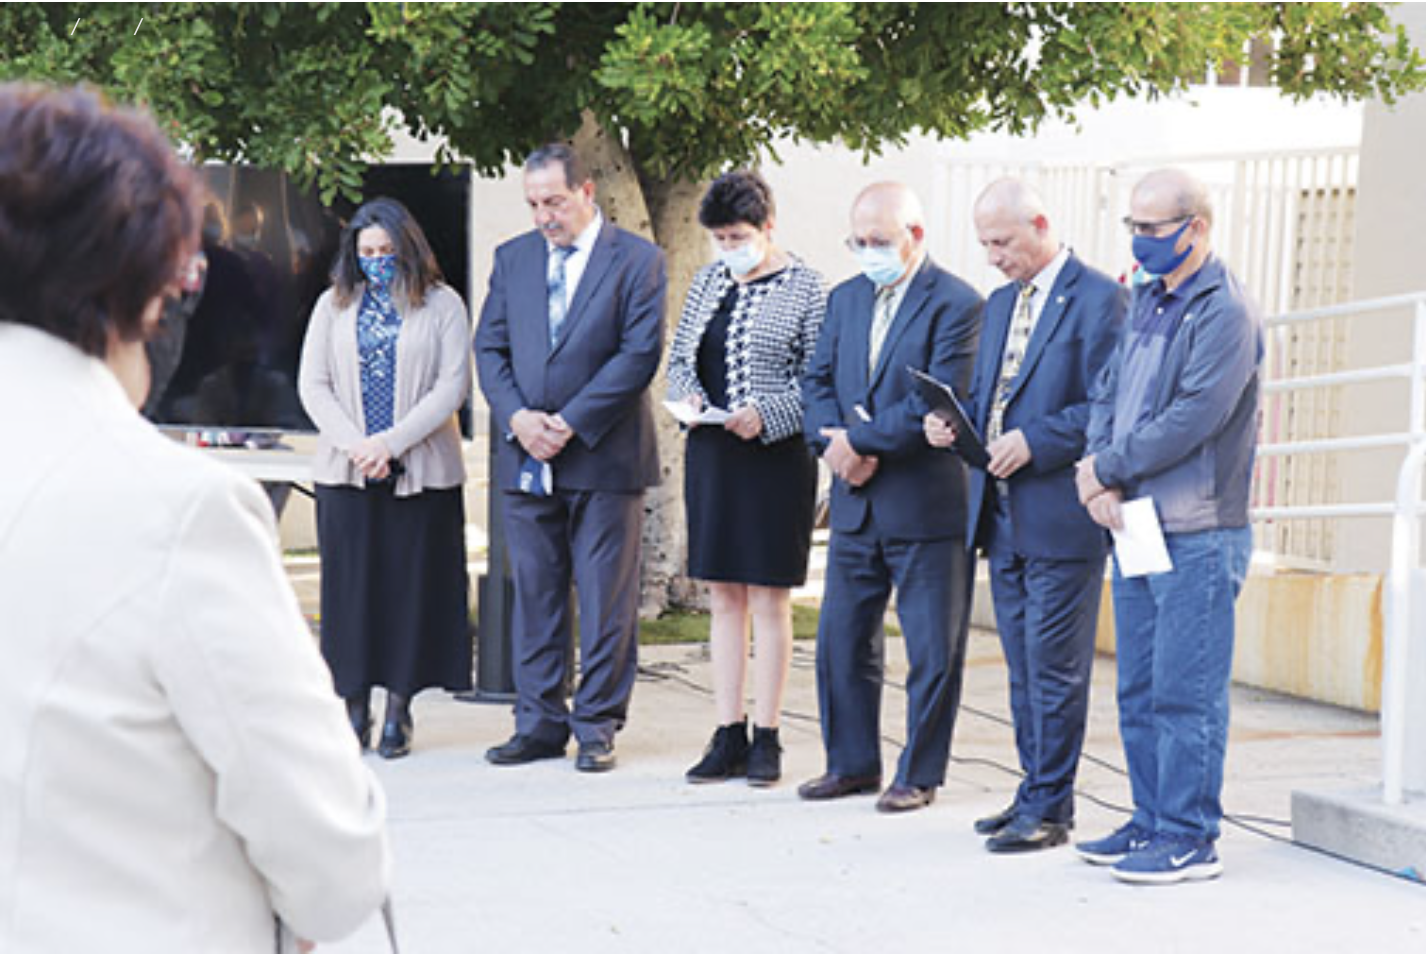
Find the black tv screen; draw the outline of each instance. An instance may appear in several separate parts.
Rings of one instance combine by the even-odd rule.
[[[149,347],[154,382],[143,412],[164,428],[202,431],[204,442],[219,445],[261,445],[275,433],[313,430],[297,396],[297,375],[303,339],[314,304],[327,286],[343,227],[360,204],[342,198],[324,206],[313,189],[301,190],[283,173],[247,166],[211,164],[201,167],[210,193],[204,216],[203,251],[207,268],[196,291],[167,307],[162,330]],[[470,170],[434,172],[429,164],[388,164],[370,167],[362,184],[362,198],[391,197],[406,205],[425,232],[447,282],[469,303]],[[469,409],[462,412],[462,423],[469,436]]]

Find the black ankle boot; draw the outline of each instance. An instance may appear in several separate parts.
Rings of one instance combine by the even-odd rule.
[[[778,728],[765,728],[754,726],[753,738],[748,752],[746,769],[749,784],[753,786],[768,786],[777,782],[781,776],[781,748]]]
[[[370,739],[372,724],[370,715],[369,696],[369,689],[345,698],[349,721],[363,752],[370,748]]]
[[[402,757],[409,754],[413,723],[409,710],[409,700],[402,696],[388,693],[388,700],[386,716],[377,753],[383,758],[388,760]]]
[[[746,718],[742,722],[719,727],[710,741],[701,760],[685,774],[689,783],[702,783],[723,781],[729,778],[744,775],[747,766],[748,744]]]

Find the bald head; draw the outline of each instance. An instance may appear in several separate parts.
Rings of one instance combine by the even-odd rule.
[[[862,266],[863,272],[881,287],[898,285],[912,274],[922,255],[925,235],[923,210],[914,193],[903,184],[883,181],[867,187],[857,197],[852,207],[850,243]],[[889,264],[882,261],[894,256]]]
[[[1033,187],[1018,179],[1007,177],[993,182],[982,192],[975,205],[974,212],[976,216],[1002,214],[1028,222],[1047,215],[1043,201]]]
[[[1020,180],[1005,178],[994,182],[982,192],[972,212],[978,239],[986,251],[988,262],[1010,280],[1017,282],[1030,282],[1058,255],[1060,244],[1053,231],[1042,200],[1034,189]]]
[[[1174,168],[1167,168],[1152,171],[1144,176],[1135,186],[1131,199],[1131,206],[1142,204],[1160,211],[1159,220],[1174,217],[1186,218],[1192,216],[1201,218],[1211,227],[1213,220],[1213,213],[1211,196],[1207,188],[1200,180],[1183,170]]]
[[[873,219],[886,223],[893,229],[913,229],[924,231],[925,220],[921,205],[915,194],[901,182],[879,182],[866,187],[857,197],[853,205],[852,214],[854,228],[858,217]]]

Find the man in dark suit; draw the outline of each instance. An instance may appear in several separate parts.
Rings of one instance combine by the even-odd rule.
[[[1126,290],[1106,276],[1087,267],[1057,240],[1040,198],[1024,183],[1006,178],[989,186],[973,210],[977,235],[992,264],[1010,280],[989,298],[967,412],[987,443],[991,459],[986,471],[974,470],[970,480],[970,539],[988,558],[995,613],[1007,665],[1017,750],[1024,777],[1012,802],[1005,810],[974,823],[992,853],[1034,851],[1065,843],[1073,823],[1073,785],[1084,735],[1107,538],[1078,501],[1074,467],[1084,448],[1091,384],[1114,350],[1126,305]],[[925,420],[928,441],[940,447],[951,443],[952,431],[932,413]]]
[[[915,196],[901,184],[883,183],[866,188],[853,205],[850,245],[865,274],[840,284],[830,295],[822,334],[804,386],[806,437],[835,474],[831,506],[832,533],[818,635],[817,674],[822,730],[827,755],[826,774],[800,786],[799,795],[812,801],[880,790],[882,773],[879,720],[883,674],[883,621],[893,586],[910,666],[907,682],[907,738],[893,782],[876,804],[881,812],[907,811],[927,806],[944,780],[959,697],[968,614],[968,555],[964,543],[965,467],[953,453],[929,447],[921,428],[925,407],[905,367],[913,366],[963,390],[969,381],[980,323],[981,299],[970,286],[929,261],[925,251],[924,220]]]
[[[661,359],[666,281],[663,255],[653,244],[606,223],[594,201],[594,186],[577,155],[561,144],[539,149],[525,161],[524,187],[537,229],[499,246],[474,345],[481,387],[504,438],[495,461],[515,590],[513,626],[516,731],[511,740],[486,752],[488,761],[501,766],[563,756],[570,734],[578,740],[578,770],[605,771],[614,766],[614,735],[623,725],[635,678],[643,492],[660,477],[655,430],[647,388]],[[581,679],[570,710],[565,701],[571,578],[578,594]]]

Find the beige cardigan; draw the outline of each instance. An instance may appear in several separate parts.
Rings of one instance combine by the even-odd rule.
[[[401,461],[406,471],[396,482],[397,496],[413,495],[425,489],[453,488],[464,483],[465,471],[456,413],[471,395],[470,324],[465,303],[452,288],[441,284],[429,290],[423,306],[413,309],[396,297],[403,324],[398,337],[394,425],[379,435],[393,456]],[[362,294],[359,288],[346,309],[335,305],[335,291],[329,288],[317,302],[305,338],[299,374],[299,394],[304,407],[320,432],[312,466],[314,479],[321,484],[363,486],[364,481],[347,453],[365,437],[356,324]]]

